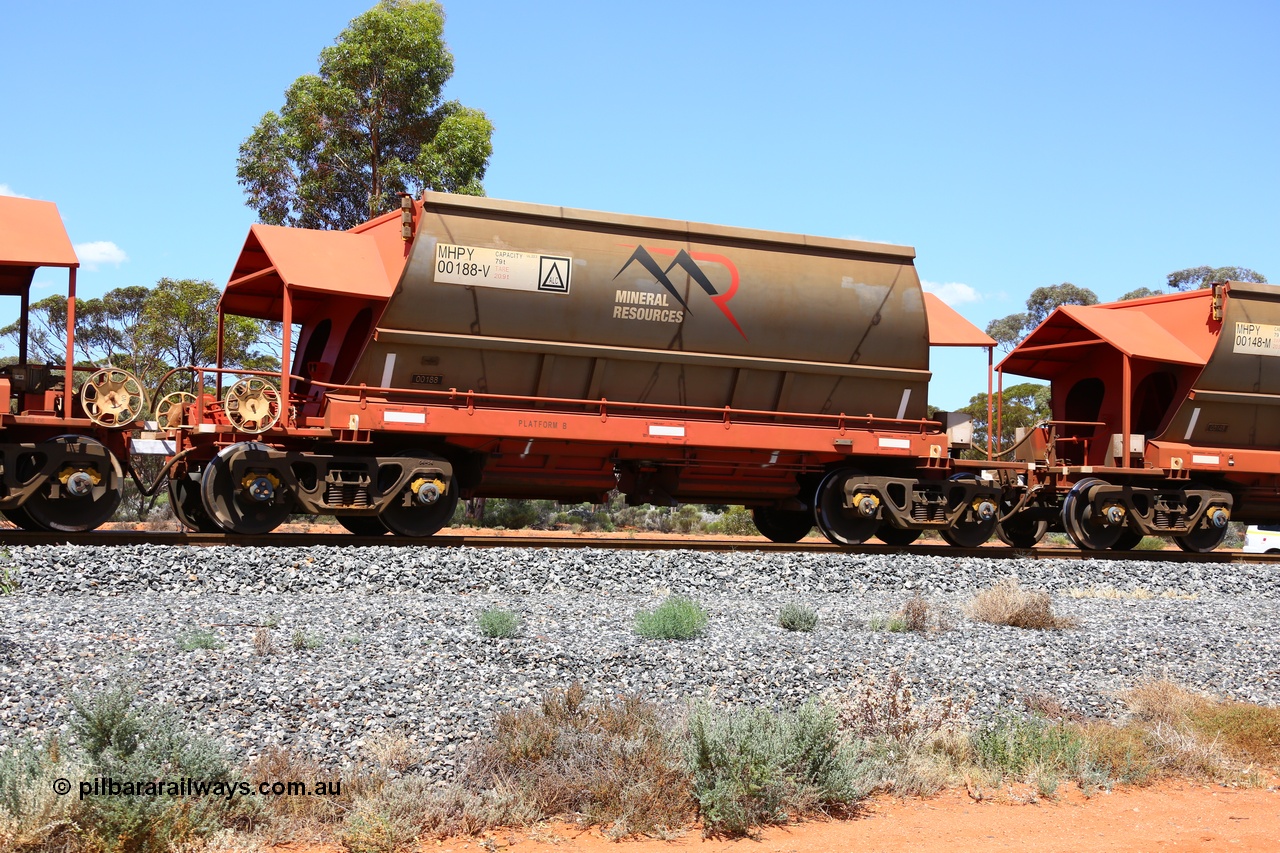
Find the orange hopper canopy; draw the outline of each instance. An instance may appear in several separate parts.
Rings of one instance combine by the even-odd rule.
[[[0,295],[22,295],[29,286],[35,269],[44,266],[78,268],[79,262],[66,231],[56,205],[51,202],[0,195]]]
[[[1007,355],[1000,366],[1000,371],[1034,378],[1050,380],[1067,371],[1097,348],[1114,348],[1126,357],[1181,365],[1204,366],[1216,343],[1216,331],[1209,320],[1210,289],[1090,306],[1062,305]]]
[[[283,319],[283,287],[288,286],[293,303],[293,322],[304,322],[311,311],[322,307],[335,296],[347,296],[385,301],[389,298],[396,282],[391,279],[374,235],[367,233],[328,231],[265,225],[253,225],[221,300],[221,310],[227,314],[277,321]]]
[[[995,347],[997,342],[932,293],[923,293],[929,332],[929,346]]]

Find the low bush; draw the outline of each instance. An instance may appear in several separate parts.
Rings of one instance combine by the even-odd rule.
[[[76,797],[58,795],[52,787],[56,779],[84,779],[87,774],[68,754],[55,736],[41,742],[26,738],[19,739],[0,752],[0,850],[35,851],[68,849],[75,846],[77,803]]]
[[[975,620],[1014,627],[1045,630],[1075,627],[1075,622],[1068,618],[1056,616],[1053,612],[1049,595],[1045,592],[1025,590],[1020,587],[1016,578],[1009,578],[981,591],[968,603],[968,614]]]
[[[295,651],[312,650],[319,648],[323,645],[323,638],[318,634],[299,629],[294,632],[291,638],[291,646]]]
[[[466,775],[467,786],[483,790],[515,792],[527,812],[537,819],[574,813],[605,827],[606,833],[615,838],[639,834],[663,834],[685,825],[692,811],[688,778],[682,756],[670,722],[656,706],[634,697],[588,704],[582,686],[576,684],[567,689],[546,694],[539,706],[499,714],[491,739],[481,746]]]
[[[750,511],[741,506],[731,506],[707,525],[707,533],[735,536],[756,536],[760,535],[755,525]]]
[[[1190,736],[1203,743],[1215,744],[1250,761],[1273,765],[1280,760],[1280,709],[1239,702],[1223,702],[1193,693],[1167,680],[1155,680],[1140,684],[1123,696],[1137,718],[1155,726],[1153,730],[1162,732],[1164,743],[1178,749],[1195,748],[1185,737]],[[1173,737],[1170,731],[1183,734],[1181,739]]]
[[[126,685],[89,697],[74,697],[71,729],[82,752],[88,778],[123,780],[140,785],[146,783],[177,786],[180,779],[226,783],[232,767],[213,740],[187,731],[170,712],[138,705],[136,694]],[[78,801],[76,821],[80,833],[89,839],[88,847],[123,853],[167,849],[192,839],[202,838],[225,826],[235,813],[250,809],[237,797],[159,795],[122,796],[94,795]]]
[[[707,835],[744,836],[764,825],[779,823],[807,814],[824,813],[846,806],[870,792],[861,775],[855,754],[840,739],[835,711],[810,704],[790,713],[775,714],[764,709],[742,710],[729,714],[708,708],[696,709],[689,722],[688,759],[693,780],[693,793]]]
[[[1012,715],[999,717],[991,726],[979,728],[970,734],[970,741],[978,766],[1002,776],[1006,775],[1023,777],[1032,772],[1076,775],[1083,766],[1085,742],[1079,729],[1069,724],[1051,722],[1039,717],[1028,718]]]
[[[813,609],[799,603],[787,603],[780,610],[778,616],[778,625],[787,631],[810,632],[814,630],[818,622],[818,615]]]
[[[198,650],[216,650],[224,647],[224,643],[212,632],[206,629],[197,629],[178,635],[177,644],[180,650],[187,652]]]
[[[515,638],[519,633],[521,622],[519,616],[513,612],[498,608],[488,608],[478,616],[477,622],[481,634],[487,638],[500,639]]]
[[[653,610],[638,612],[635,617],[635,631],[639,636],[651,639],[664,639],[687,640],[700,636],[706,629],[709,619],[707,612],[700,604],[688,598],[677,596],[670,596]]]

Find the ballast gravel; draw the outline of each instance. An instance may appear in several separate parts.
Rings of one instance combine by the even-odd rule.
[[[423,772],[445,779],[459,767],[471,741],[484,736],[496,712],[537,702],[546,691],[580,682],[592,697],[636,695],[679,708],[698,700],[718,706],[792,707],[810,698],[840,697],[898,671],[919,699],[938,695],[970,703],[975,720],[1025,708],[1028,697],[1046,697],[1088,718],[1119,719],[1125,709],[1117,694],[1147,679],[1166,678],[1198,691],[1269,705],[1280,705],[1280,569],[1272,565],[1089,561],[990,560],[936,556],[733,552],[363,547],[139,547],[10,547],[0,561],[19,589],[0,598],[0,742],[68,729],[72,697],[128,682],[147,700],[176,708],[190,724],[220,739],[244,761],[274,746],[290,747],[331,766],[362,757],[376,739],[404,738],[424,757]],[[1012,574],[1027,588],[1050,593],[1055,613],[1077,622],[1067,630],[1027,630],[973,621],[963,608],[976,592]],[[657,606],[670,593],[690,597],[708,609],[711,624],[704,636],[684,642],[642,639],[632,629],[635,612]],[[918,592],[951,623],[944,631],[894,633],[872,628]],[[524,621],[516,639],[482,637],[476,616],[490,606],[516,611]],[[777,611],[787,602],[805,604],[820,615],[813,633],[790,633],[777,626]],[[199,631],[212,635],[218,648],[184,650]],[[254,639],[261,631],[275,649],[264,655]],[[1110,589],[1127,597],[1097,597]]]

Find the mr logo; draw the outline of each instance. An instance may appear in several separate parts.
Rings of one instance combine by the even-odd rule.
[[[735,295],[739,285],[739,274],[735,265],[726,257],[716,254],[651,247],[637,246],[630,257],[614,276],[615,280],[634,263],[638,264],[654,278],[689,314],[693,312],[667,275],[678,266],[708,294],[712,301],[743,338],[748,339],[727,304]],[[730,287],[721,295],[703,270],[698,266],[698,261],[719,264],[727,268],[730,274]],[[674,257],[672,261],[664,270],[654,258],[654,254]]]

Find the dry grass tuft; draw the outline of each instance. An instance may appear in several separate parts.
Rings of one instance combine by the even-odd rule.
[[[959,729],[967,718],[972,702],[936,697],[917,703],[910,687],[896,669],[890,671],[882,683],[871,679],[835,702],[840,727],[849,734],[862,739],[886,738],[898,744],[921,743]]]
[[[1022,697],[1022,701],[1027,710],[1050,720],[1073,722],[1081,722],[1085,719],[1080,713],[1063,705],[1059,699],[1051,694],[1043,692],[1035,692]]]
[[[1280,762],[1280,709],[1239,702],[1224,702],[1193,693],[1167,680],[1156,680],[1142,684],[1126,693],[1123,697],[1137,718],[1158,727],[1162,726],[1212,744],[1249,760],[1272,765]],[[1184,742],[1166,734],[1165,740],[1175,746]]]
[[[1045,592],[1022,589],[1016,578],[1008,578],[980,592],[969,602],[967,610],[972,618],[979,621],[1022,628],[1045,630],[1070,628],[1076,625],[1074,620],[1053,614],[1050,596]]]
[[[273,636],[270,630],[265,627],[259,627],[255,633],[253,639],[253,646],[255,653],[261,656],[268,656],[276,653],[278,650],[274,642]]]
[[[499,788],[515,792],[534,819],[575,813],[604,826],[611,837],[658,834],[685,825],[691,815],[690,783],[678,744],[667,734],[674,728],[656,706],[633,697],[587,705],[582,685],[576,684],[566,690],[547,693],[540,706],[502,714],[496,719],[492,738],[481,746],[468,773],[468,783],[481,789]]]

